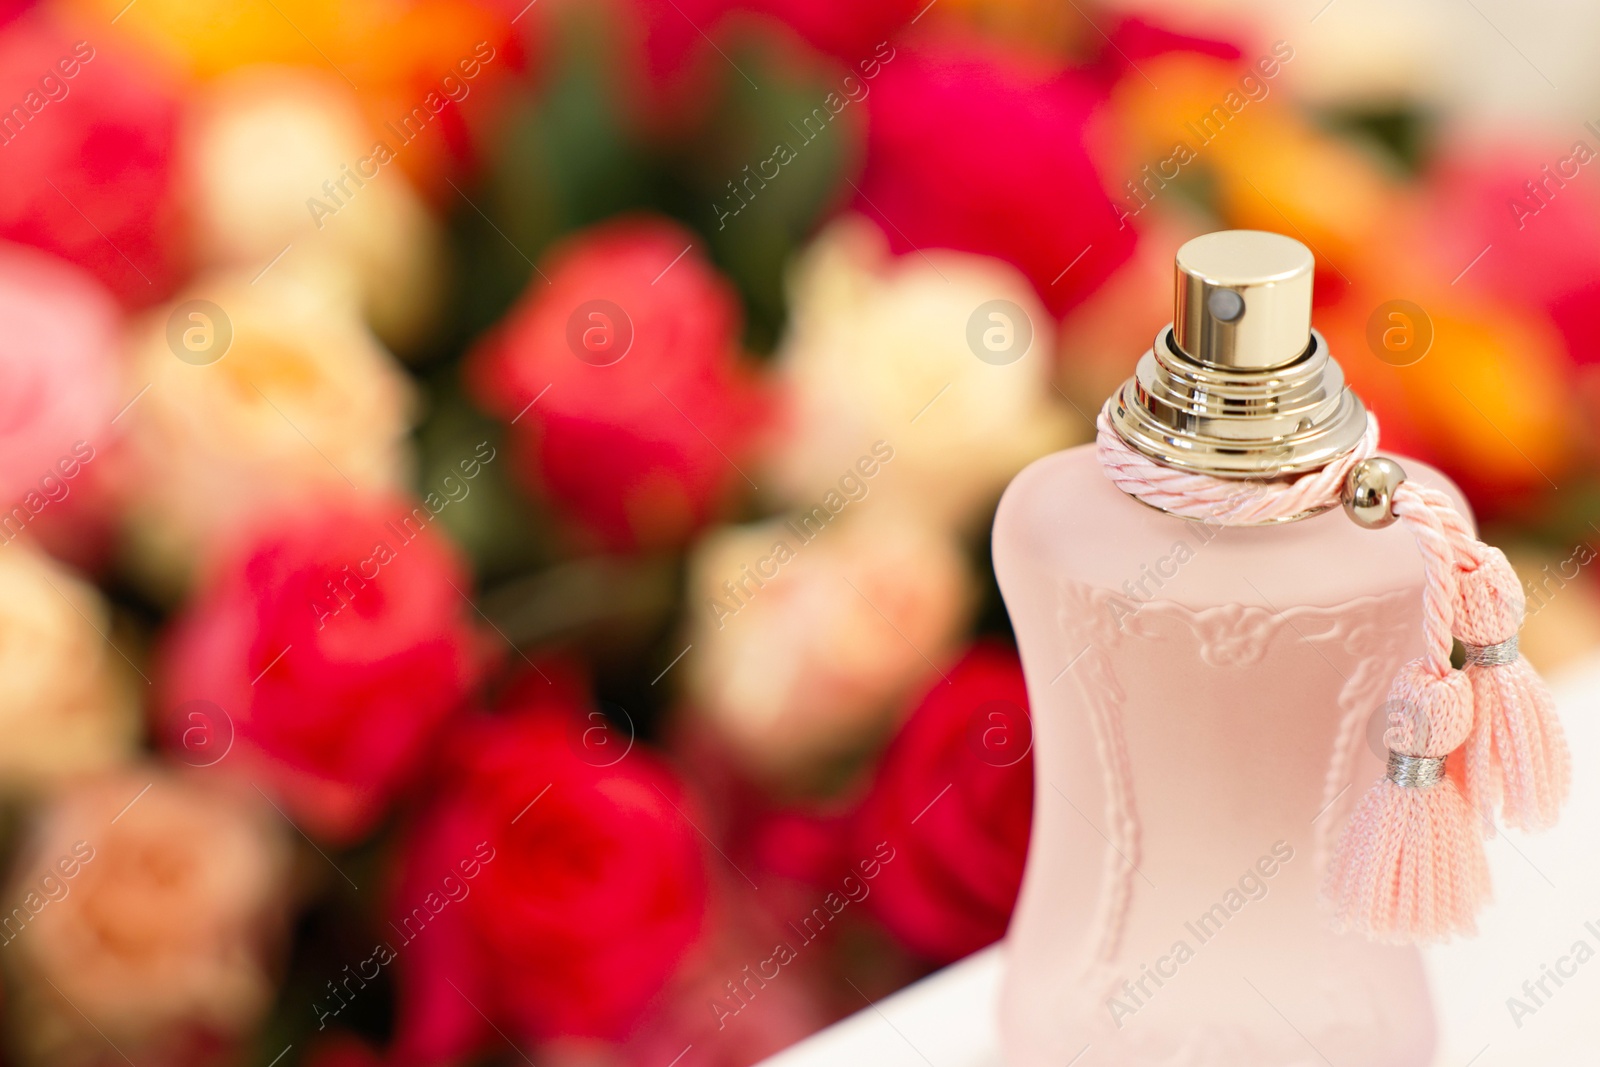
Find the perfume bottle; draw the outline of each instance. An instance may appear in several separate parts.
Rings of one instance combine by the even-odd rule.
[[[1009,485],[993,524],[993,560],[1026,672],[1034,728],[1035,806],[1028,865],[1005,947],[1000,1033],[1010,1067],[1137,1065],[1286,1067],[1327,1062],[1379,1067],[1421,1067],[1432,1062],[1435,1023],[1417,949],[1335,932],[1319,895],[1336,837],[1371,782],[1384,776],[1385,693],[1402,664],[1422,653],[1424,562],[1404,528],[1365,529],[1338,511],[1314,508],[1253,527],[1176,515],[1126,494],[1109,480],[1093,444],[1039,459]],[[1353,452],[1369,431],[1369,417],[1311,322],[1313,257],[1303,244],[1278,234],[1232,230],[1192,239],[1176,253],[1176,314],[1105,411],[1118,438],[1165,469],[1207,475],[1248,494],[1318,470]],[[1406,477],[1443,492],[1464,516],[1461,494],[1435,469],[1402,458]]]

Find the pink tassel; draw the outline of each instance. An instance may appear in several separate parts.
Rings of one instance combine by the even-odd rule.
[[[1463,568],[1458,575],[1459,595],[1455,613],[1455,634],[1467,648],[1466,675],[1471,683],[1476,714],[1463,768],[1468,799],[1488,820],[1497,804],[1503,805],[1503,821],[1511,827],[1535,831],[1553,826],[1570,789],[1570,757],[1552,699],[1541,678],[1516,648],[1515,640],[1524,615],[1524,600],[1519,580],[1500,550],[1480,545],[1481,561],[1471,569]]]
[[[1407,664],[1395,679],[1390,698],[1401,710],[1392,713],[1385,741],[1392,753],[1389,772],[1366,793],[1341,835],[1328,873],[1327,892],[1338,924],[1376,940],[1397,943],[1428,941],[1475,932],[1475,915],[1490,894],[1481,830],[1476,816],[1438,761],[1466,741],[1472,722],[1471,685],[1461,672],[1439,668],[1423,657]]]

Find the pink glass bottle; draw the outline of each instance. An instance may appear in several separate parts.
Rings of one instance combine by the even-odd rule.
[[[1385,690],[1398,666],[1420,652],[1422,561],[1404,529],[1363,530],[1337,510],[1267,527],[1231,527],[1173,516],[1136,501],[1111,485],[1089,444],[1038,460],[1009,486],[994,521],[993,560],[1025,665],[1034,726],[1035,807],[1028,865],[1006,944],[1000,1028],[1008,1066],[1283,1067],[1329,1063],[1381,1067],[1428,1067],[1434,1046],[1432,1009],[1417,950],[1334,933],[1317,897],[1329,848],[1356,800],[1381,773]],[[1309,324],[1312,257],[1297,241],[1234,230],[1197,239],[1178,251],[1178,313],[1117,399],[1116,422],[1126,441],[1175,466],[1249,481],[1316,467],[1358,439],[1367,417]],[[1437,471],[1401,457],[1408,476],[1459,494]]]

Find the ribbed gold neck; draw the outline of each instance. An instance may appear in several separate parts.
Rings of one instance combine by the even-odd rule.
[[[1316,469],[1356,447],[1366,430],[1368,416],[1360,400],[1345,385],[1343,373],[1320,334],[1310,328],[1312,257],[1306,246],[1285,236],[1254,231],[1221,231],[1188,241],[1178,252],[1175,322],[1162,330],[1114,399],[1111,423],[1128,445],[1164,465],[1226,478],[1280,478]]]

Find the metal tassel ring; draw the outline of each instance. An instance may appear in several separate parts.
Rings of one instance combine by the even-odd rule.
[[[1495,666],[1513,664],[1519,659],[1518,635],[1514,635],[1506,640],[1496,644],[1480,646],[1463,643],[1465,655],[1465,664],[1470,665]]]
[[[1403,788],[1425,788],[1436,784],[1443,778],[1446,757],[1428,757],[1407,755],[1391,751],[1388,760],[1386,778]]]

